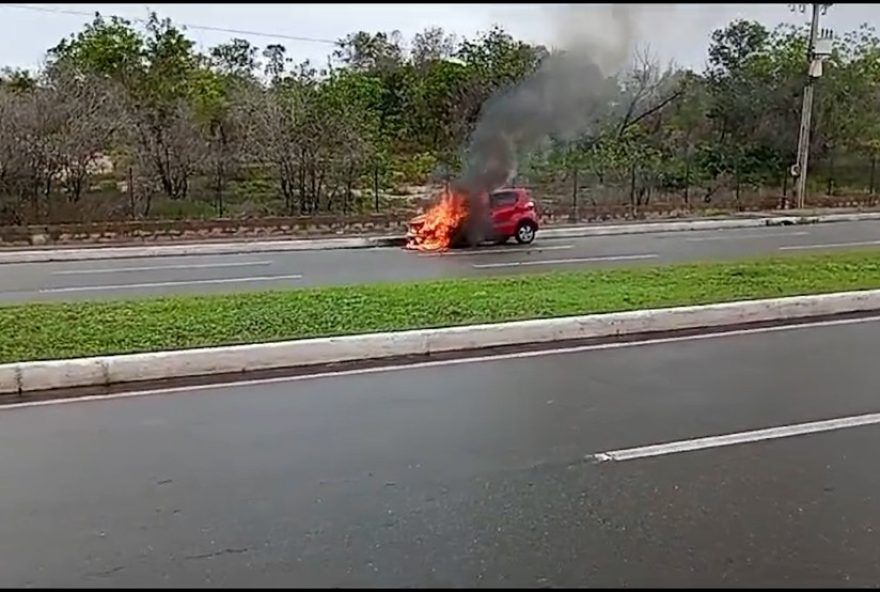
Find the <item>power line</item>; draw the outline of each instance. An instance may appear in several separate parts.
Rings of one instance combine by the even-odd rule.
[[[182,23],[178,24],[188,29],[216,32],[281,39],[303,42],[337,45],[337,41],[328,39],[256,31]],[[96,13],[89,12],[29,5],[2,3],[0,6],[46,13],[76,16],[92,18]],[[143,23],[147,23],[146,19],[135,17],[122,17],[115,15],[101,15]]]

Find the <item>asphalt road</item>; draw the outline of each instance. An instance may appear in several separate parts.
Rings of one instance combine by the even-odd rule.
[[[876,471],[880,418],[865,426],[681,452],[620,461],[598,462],[595,453],[879,412],[878,321],[524,357],[515,357],[329,377],[222,386],[136,397],[0,410],[0,586],[480,586],[875,586],[880,580],[880,472]]]
[[[136,259],[0,265],[0,302],[42,300],[115,298],[177,293],[210,293],[273,288],[505,274],[553,269],[574,269],[592,266],[638,264],[707,259],[720,259],[758,254],[803,252],[880,244],[880,221],[802,226],[664,233],[571,239],[538,239],[529,248],[511,245],[437,254],[422,254],[395,248],[383,249],[245,254],[235,255],[144,258]]]

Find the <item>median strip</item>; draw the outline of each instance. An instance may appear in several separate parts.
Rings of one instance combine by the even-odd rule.
[[[527,275],[390,284],[312,288],[215,295],[148,298],[134,300],[38,303],[0,307],[0,363],[198,348],[429,328],[504,322],[658,308],[880,288],[880,251],[788,256],[726,262],[584,270]]]

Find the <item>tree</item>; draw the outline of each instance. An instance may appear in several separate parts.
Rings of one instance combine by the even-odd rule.
[[[22,126],[25,122],[21,112],[23,103],[20,91],[0,84],[0,221],[5,224],[22,224],[25,219],[22,200],[24,185],[24,174],[25,168],[24,155],[21,150],[21,145],[25,138],[26,133]]]
[[[256,67],[256,59],[258,48],[251,45],[249,41],[235,37],[228,43],[220,44],[210,49],[211,63],[221,74],[242,79],[252,79]]]
[[[182,199],[187,195],[191,175],[200,167],[205,152],[193,119],[192,99],[204,88],[198,75],[204,62],[193,51],[194,43],[168,19],[160,19],[152,12],[147,21],[144,34],[135,30],[128,21],[114,17],[107,21],[99,15],[79,33],[63,41],[50,51],[50,68],[63,70],[71,75],[75,73],[103,77],[117,82],[125,90],[127,115],[131,125],[126,135],[137,162],[147,174],[155,177],[159,186],[170,199]]]
[[[126,116],[123,106],[124,96],[118,86],[109,81],[103,81],[93,76],[82,77],[56,67],[43,92],[48,93],[50,105],[59,119],[60,130],[52,138],[52,147],[59,169],[59,181],[65,189],[68,200],[74,203],[79,202],[89,178],[94,174],[101,159],[111,151],[117,135],[127,124]]]
[[[168,19],[159,19],[154,12],[147,21],[144,55],[146,64],[145,76],[132,90],[132,107],[134,128],[133,147],[137,154],[136,158],[143,170],[156,178],[163,192],[173,201],[187,197],[191,176],[202,168],[206,153],[205,144],[197,126],[193,101],[205,88],[202,62],[193,50],[194,43]]]
[[[9,135],[4,151],[8,160],[4,165],[2,174],[6,188],[15,198],[11,205],[19,219],[36,221],[46,215],[54,182],[60,170],[60,162],[56,146],[64,131],[65,117],[55,107],[52,93],[38,86],[31,92],[5,93],[5,106],[2,114],[6,120],[4,133]],[[25,211],[25,205],[28,201],[30,205],[29,212]]]
[[[441,27],[430,27],[414,36],[410,56],[413,64],[420,68],[435,62],[447,59],[455,55],[457,43],[455,35],[447,35]]]
[[[272,84],[276,84],[280,82],[284,75],[288,59],[286,56],[286,47],[279,44],[270,44],[263,50],[262,55],[266,59],[265,74],[270,77]]]
[[[337,48],[334,52],[334,57],[347,67],[357,71],[368,72],[385,71],[399,67],[404,62],[404,55],[401,45],[401,35],[399,31],[394,31],[390,33],[380,32],[373,34],[362,31],[349,35],[337,42]]]
[[[28,92],[35,89],[37,82],[32,73],[24,69],[13,69],[6,67],[0,69],[0,88],[5,88],[14,92]]]
[[[575,53],[534,46],[497,27],[460,41],[439,27],[426,28],[406,44],[399,33],[357,31],[340,40],[327,67],[319,70],[309,63],[293,65],[283,45],[259,48],[238,37],[200,53],[185,29],[153,14],[143,25],[97,14],[94,19],[51,49],[45,67],[32,72],[0,68],[0,213],[4,221],[29,222],[104,208],[102,216],[136,211],[136,197],[143,197],[141,215],[150,215],[153,194],[185,212],[207,197],[219,216],[258,203],[261,212],[312,213],[357,210],[369,188],[435,181],[461,171],[464,151],[490,108],[525,90],[524,108],[510,121],[538,122],[518,133],[515,145],[520,181],[547,184],[565,183],[565,200],[592,184],[614,202],[642,206],[659,191],[673,192],[691,204],[696,186],[705,202],[744,188],[788,191],[788,167],[793,163],[806,65],[807,32],[804,27],[770,27],[741,19],[712,33],[706,70],[700,74],[660,65],[645,52],[621,75],[591,78],[587,95],[559,75]],[[864,185],[875,192],[880,137],[880,40],[866,25],[837,39],[816,86],[813,149],[816,172],[827,177],[829,193]],[[130,173],[137,181],[125,207],[106,197],[112,182],[127,181]],[[96,176],[96,164],[109,155],[115,163],[114,179]],[[567,98],[552,109],[540,98],[542,91]],[[101,197],[88,201],[99,180]]]
[[[423,64],[421,70],[410,69],[405,89],[404,105],[402,111],[405,116],[404,128],[408,142],[420,148],[429,150],[447,163],[452,159],[454,153],[466,139],[469,123],[479,108],[484,94],[479,87],[466,66],[458,61],[443,59]]]
[[[734,21],[723,29],[715,30],[711,36],[711,43],[708,50],[709,63],[713,74],[720,76],[728,75],[741,70],[749,59],[765,49],[770,37],[769,31],[758,22],[740,19]]]
[[[528,74],[533,72],[542,59],[547,55],[547,50],[515,39],[501,28],[496,26],[473,41],[469,40],[463,41],[456,56],[475,72],[486,88],[486,96],[499,87],[507,86],[521,80]]]

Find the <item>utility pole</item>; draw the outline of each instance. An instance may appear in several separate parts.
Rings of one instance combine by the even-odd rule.
[[[806,186],[808,165],[813,97],[815,80],[821,76],[821,60],[831,51],[823,46],[821,53],[817,51],[817,43],[819,39],[819,16],[826,13],[830,4],[811,3],[812,15],[807,57],[808,65],[808,76],[804,91],[797,154],[797,163],[792,167],[791,174],[796,177],[796,205],[799,209],[805,207]],[[801,12],[805,12],[806,4],[792,5],[792,9],[799,8]],[[830,35],[823,32],[823,37],[822,41],[826,41]]]

